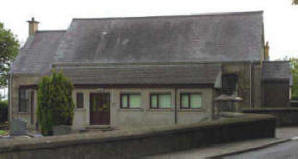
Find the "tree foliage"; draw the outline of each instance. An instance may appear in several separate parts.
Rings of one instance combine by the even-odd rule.
[[[53,129],[53,126],[60,125],[70,125],[72,124],[74,104],[73,105],[72,94],[73,87],[71,82],[64,76],[62,72],[53,71],[51,76],[44,76],[39,84],[38,95],[38,104],[37,115],[42,134],[46,135],[50,135]]]
[[[5,87],[7,86],[8,76],[9,71],[11,62],[16,56],[18,52],[19,48],[19,44],[15,37],[11,32],[10,30],[6,30],[4,27],[3,23],[0,22],[0,87]]]
[[[292,98],[294,99],[298,99],[298,58],[290,58],[290,59],[292,70],[293,83],[292,90]]]
[[[297,5],[298,4],[298,0],[293,0],[293,4]]]

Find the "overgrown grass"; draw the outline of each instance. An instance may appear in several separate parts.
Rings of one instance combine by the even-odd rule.
[[[0,135],[7,135],[8,133],[8,131],[4,130],[0,130]]]

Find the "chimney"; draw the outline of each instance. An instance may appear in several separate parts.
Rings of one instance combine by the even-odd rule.
[[[265,61],[269,61],[269,51],[270,47],[269,46],[269,42],[267,41],[264,47],[264,59]]]
[[[37,30],[38,32],[38,26],[39,22],[37,20],[36,22],[33,16],[32,19],[26,22],[30,23],[29,24],[29,36],[30,36],[34,35]]]

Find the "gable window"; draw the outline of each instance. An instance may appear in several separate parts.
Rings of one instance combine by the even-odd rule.
[[[29,89],[23,88],[19,88],[19,112],[28,112],[30,99],[29,94],[30,93]]]
[[[227,75],[223,75],[222,78],[222,90],[224,94],[230,95],[234,94],[237,90],[237,83],[238,79],[237,75],[231,74],[225,74]]]
[[[80,92],[79,91],[76,95],[76,102],[77,108],[83,108],[84,106],[84,94]]]
[[[120,97],[120,107],[123,108],[140,108],[141,106],[141,95],[139,94],[121,94]]]
[[[180,96],[181,100],[180,98],[180,105],[182,109],[197,109],[202,107],[202,98],[200,93],[181,93]]]
[[[161,108],[171,108],[171,98],[172,100],[171,95],[170,93],[165,93],[167,94],[151,94],[150,97],[150,108],[156,109]]]

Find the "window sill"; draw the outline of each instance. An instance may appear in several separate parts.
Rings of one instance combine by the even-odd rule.
[[[86,109],[84,108],[76,108],[73,110],[78,111],[86,111]]]
[[[147,110],[150,112],[168,112],[175,111],[175,109],[173,108],[151,108]]]
[[[119,111],[127,112],[132,111],[144,111],[144,109],[142,108],[120,108]]]
[[[30,112],[18,112],[18,114],[30,114]]]
[[[206,110],[202,108],[196,108],[184,109],[182,108],[181,110],[181,108],[177,111],[180,112],[203,112]]]

